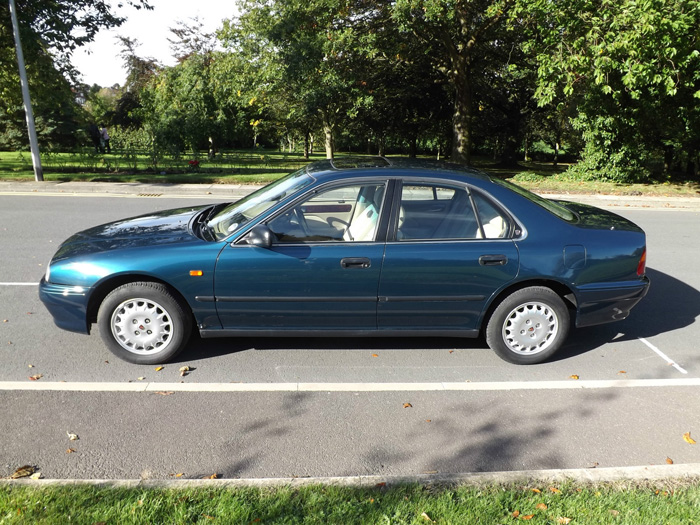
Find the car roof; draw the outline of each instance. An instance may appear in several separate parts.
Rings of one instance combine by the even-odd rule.
[[[389,158],[378,156],[352,156],[314,162],[306,166],[306,172],[311,176],[317,179],[334,179],[339,175],[386,175],[385,170],[396,171],[395,176],[410,174],[414,176],[442,177],[455,178],[455,176],[488,182],[492,180],[490,176],[478,170],[466,166],[428,159]]]

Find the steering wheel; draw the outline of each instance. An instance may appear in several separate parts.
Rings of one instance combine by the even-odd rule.
[[[303,233],[307,237],[310,235],[308,225],[304,216],[299,207],[298,206],[294,208],[292,213]]]

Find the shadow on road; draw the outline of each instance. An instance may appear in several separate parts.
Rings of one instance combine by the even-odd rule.
[[[612,341],[627,341],[652,337],[684,328],[694,323],[700,315],[700,291],[670,275],[648,268],[647,274],[651,281],[651,286],[647,295],[632,311],[629,317],[624,321],[575,330],[569,335],[569,342],[553,359],[561,360],[593,350]]]

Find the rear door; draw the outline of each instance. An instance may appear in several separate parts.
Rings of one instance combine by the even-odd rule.
[[[441,330],[445,333],[476,330],[479,317],[493,293],[515,278],[518,271],[519,261],[517,248],[511,239],[514,225],[508,214],[483,195],[470,193],[467,188],[447,183],[404,183],[397,198],[398,210],[394,223],[394,234],[387,244],[379,287],[378,324],[380,330]]]

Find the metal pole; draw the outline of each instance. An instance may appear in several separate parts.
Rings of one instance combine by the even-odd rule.
[[[19,29],[16,11],[15,0],[9,0],[10,9],[14,33],[21,86],[29,137],[32,158],[35,176],[35,181],[44,181],[34,119],[29,91],[25,64],[20,39]]]

